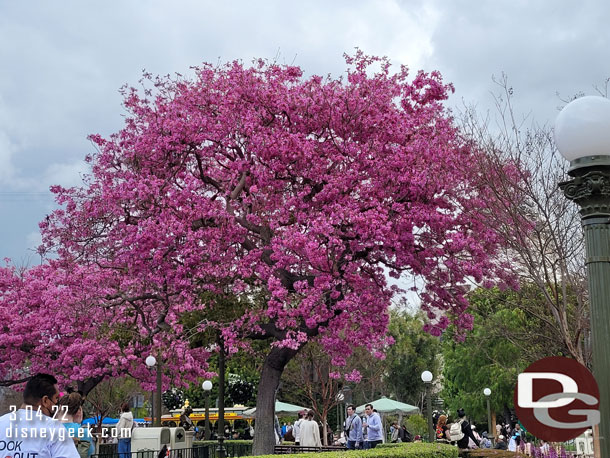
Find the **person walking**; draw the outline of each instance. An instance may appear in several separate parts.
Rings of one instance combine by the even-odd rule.
[[[458,422],[455,422],[460,426],[461,434],[461,438],[457,440],[457,444],[458,448],[463,449],[469,449],[469,440],[471,440],[475,443],[476,447],[480,446],[478,439],[474,436],[473,431],[469,422],[465,417],[465,413],[463,409],[458,409],[457,413],[458,417]],[[449,434],[451,439],[453,440],[453,431],[455,428],[455,424],[450,427]]]
[[[49,374],[40,373],[30,378],[26,384],[23,394],[23,402],[19,409],[14,410],[0,417],[0,443],[5,451],[9,451],[8,456],[17,456],[34,458],[80,458],[73,440],[65,427],[56,418],[62,415],[57,406],[60,396],[56,378]]]
[[[366,420],[363,424],[363,429],[366,429],[367,435],[367,440],[368,448],[374,449],[378,444],[383,443],[383,433],[381,420],[378,413],[373,411],[373,404],[366,404],[365,408]]]
[[[363,445],[362,423],[361,418],[356,414],[354,405],[349,405],[347,408],[347,415],[348,417],[345,421],[344,426],[344,430],[347,448],[351,450],[359,449]]]
[[[320,438],[319,429],[319,425],[314,419],[314,414],[312,410],[308,411],[306,419],[301,423],[300,428],[300,446],[316,447],[320,447],[322,446]]]
[[[123,403],[121,406],[121,414],[118,423],[116,427],[118,435],[118,452],[120,458],[131,458],[131,433],[134,426],[134,420],[128,403]]]
[[[304,420],[303,418],[305,417],[307,412],[303,410],[298,413],[298,418],[293,427],[293,433],[294,437],[295,445],[300,445],[300,427]]]

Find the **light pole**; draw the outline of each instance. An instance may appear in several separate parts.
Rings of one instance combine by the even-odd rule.
[[[337,402],[337,431],[341,431],[342,426],[344,423],[343,415],[342,409],[344,409],[344,401],[345,397],[342,391],[340,391],[336,394],[335,398]]]
[[[218,429],[218,446],[216,450],[216,458],[226,458],[226,451],[223,444],[225,438],[224,435],[224,399],[225,393],[224,389],[225,387],[225,359],[224,342],[219,333],[218,337],[219,357],[219,375],[218,398],[218,419],[217,423]]]
[[[425,383],[426,389],[426,402],[427,406],[428,426],[428,431],[429,441],[432,442],[434,441],[434,436],[432,418],[432,407],[430,397],[430,392],[431,384],[433,377],[432,372],[425,370],[427,371],[422,372],[421,377],[422,381]]]
[[[156,364],[156,391],[154,400],[153,405],[153,426],[161,427],[161,392],[162,388],[161,367],[161,362],[159,357],[159,362],[154,356],[150,355],[145,360],[146,365],[150,368],[154,367]]]
[[[610,100],[603,97],[593,97],[589,96],[577,99],[565,106],[556,119],[555,128],[556,145],[564,158],[571,162],[568,173],[573,179],[558,184],[566,197],[579,205],[585,241],[592,339],[593,371],[599,387],[601,421],[599,427],[600,450],[598,455],[604,458],[610,458],[610,385],[607,381],[610,374],[610,340],[608,336],[610,317]]]
[[[205,393],[205,421],[204,440],[210,440],[210,428],[209,407],[209,403],[210,391],[212,388],[212,381],[207,380],[202,383],[202,388]]]
[[[483,392],[486,398],[487,404],[488,427],[488,437],[493,438],[495,438],[495,431],[492,431],[491,411],[490,406],[490,398],[491,392],[490,388],[484,388]]]

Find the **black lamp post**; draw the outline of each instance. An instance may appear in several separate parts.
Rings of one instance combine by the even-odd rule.
[[[494,435],[494,431],[492,431],[491,411],[490,406],[490,400],[491,390],[488,388],[484,388],[483,392],[486,398],[487,404],[488,427],[488,437],[492,438],[496,437]]]
[[[432,411],[431,396],[430,392],[431,388],[431,383],[433,378],[433,374],[429,371],[425,370],[427,371],[422,372],[421,377],[422,381],[425,383],[426,389],[426,402],[427,406],[428,426],[428,430],[429,442],[433,442],[434,440],[433,424],[432,417]]]
[[[583,229],[585,236],[586,260],[588,282],[592,339],[593,372],[598,383],[600,394],[600,406],[601,421],[599,427],[600,451],[595,455],[604,458],[610,458],[610,384],[608,380],[610,373],[610,339],[608,335],[610,328],[610,102],[607,98],[587,96],[577,99],[565,106],[556,119],[555,128],[555,138],[557,147],[566,160],[571,161],[568,173],[573,179],[558,184],[566,197],[579,205]]]
[[[160,427],[161,425],[161,402],[162,380],[162,370],[160,357],[158,361],[154,356],[150,355],[145,360],[146,365],[150,368],[156,366],[156,390],[153,405],[153,426]]]
[[[205,421],[204,440],[210,440],[210,426],[209,403],[210,391],[212,388],[212,381],[207,380],[202,383],[202,388],[205,393]]]

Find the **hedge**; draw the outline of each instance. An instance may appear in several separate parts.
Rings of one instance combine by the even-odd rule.
[[[242,445],[248,445],[252,446],[253,442],[252,440],[227,440],[225,439],[223,443],[226,445],[227,444]],[[199,441],[194,441],[193,444],[194,446],[199,445],[199,446],[212,445],[218,445],[218,441],[216,440],[203,440]]]
[[[512,452],[504,450],[488,449],[475,449],[473,450],[461,450],[459,456],[463,458],[485,458],[489,457],[494,458],[531,458],[531,456],[516,452]]]
[[[329,458],[431,458],[435,457],[442,458],[458,458],[458,449],[451,445],[432,443],[408,443],[404,444],[381,444],[374,449],[366,450],[349,450],[332,452],[308,453],[301,453],[289,454],[290,458]],[[263,455],[257,458],[278,458],[283,455]]]

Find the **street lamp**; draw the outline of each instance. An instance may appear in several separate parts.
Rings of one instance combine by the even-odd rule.
[[[344,413],[341,411],[344,410],[344,403],[345,397],[342,391],[340,391],[336,394],[335,399],[337,402],[337,431],[341,431],[342,426],[344,423]]]
[[[429,371],[422,371],[421,378],[425,384],[426,388],[426,401],[427,407],[428,425],[428,429],[429,441],[432,442],[434,441],[433,425],[432,420],[432,407],[430,397],[430,391],[431,383],[433,378],[433,374]]]
[[[483,392],[486,397],[487,403],[488,426],[488,437],[493,438],[495,438],[495,431],[492,431],[491,411],[490,406],[490,398],[491,392],[490,388],[484,388]]]
[[[603,97],[588,96],[577,99],[565,106],[556,119],[555,128],[556,145],[561,153],[571,164],[568,173],[573,179],[558,184],[566,197],[579,205],[585,239],[587,274],[588,278],[594,374],[599,386],[600,394],[600,404],[599,408],[601,417],[599,438],[601,449],[599,455],[604,458],[610,458],[610,385],[607,381],[610,374],[610,340],[607,336],[607,327],[610,320],[610,100]]]
[[[154,399],[153,406],[153,426],[161,427],[161,393],[162,387],[161,364],[160,360],[157,365],[157,359],[153,355],[149,355],[145,360],[145,364],[150,368],[154,367],[156,364],[156,395]]]
[[[205,380],[202,384],[202,388],[205,393],[205,421],[204,440],[210,440],[210,430],[209,407],[209,400],[210,392],[213,386],[211,381]]]

